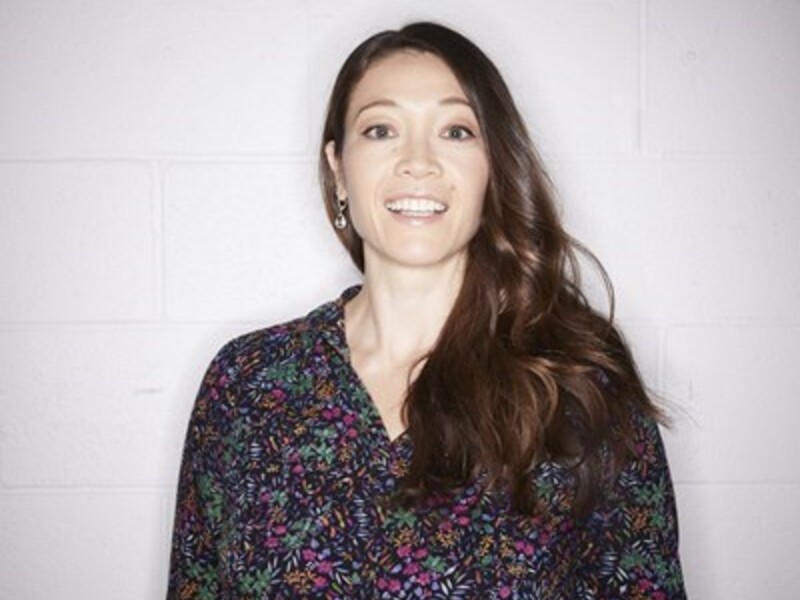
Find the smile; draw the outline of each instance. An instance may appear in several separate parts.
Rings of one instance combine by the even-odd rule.
[[[447,210],[447,205],[432,199],[426,198],[402,198],[390,201],[385,204],[386,208],[392,213],[415,217],[427,217],[442,213]]]

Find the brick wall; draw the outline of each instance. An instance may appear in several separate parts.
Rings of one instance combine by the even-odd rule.
[[[676,428],[666,436],[679,499],[686,578],[692,598],[791,598],[800,546],[800,442],[794,433],[799,421],[800,277],[800,198],[796,174],[800,169],[800,3],[790,0],[591,0],[464,2],[206,0],[201,2],[66,0],[3,0],[0,4],[0,546],[0,599],[135,599],[163,597],[175,483],[186,421],[201,374],[217,347],[239,332],[296,316],[336,294],[356,277],[323,218],[315,182],[315,151],[326,95],[344,55],[368,33],[415,18],[433,18],[465,31],[496,60],[516,95],[558,188],[567,224],[603,261],[616,285],[619,317],[652,388],[672,404]]]

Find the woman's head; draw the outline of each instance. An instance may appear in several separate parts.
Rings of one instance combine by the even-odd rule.
[[[425,52],[403,50],[375,60],[350,93],[343,138],[338,149],[332,140],[326,144],[326,156],[336,179],[337,197],[347,197],[349,224],[361,239],[367,271],[384,271],[398,265],[404,267],[437,267],[438,277],[447,279],[457,286],[467,261],[468,246],[480,223],[489,170],[481,132],[469,102],[451,70],[438,56]]]
[[[414,56],[419,60],[436,61],[449,70],[449,76],[456,82],[467,105],[468,117],[474,121],[487,170],[487,184],[481,208],[481,230],[475,243],[506,246],[514,241],[488,239],[510,230],[505,221],[516,219],[521,212],[529,218],[536,212],[533,203],[548,196],[536,193],[532,188],[545,184],[522,119],[498,70],[479,48],[463,36],[445,27],[431,23],[414,23],[395,31],[385,31],[372,36],[357,47],[346,60],[337,78],[330,99],[324,127],[320,163],[321,182],[327,210],[332,222],[337,212],[337,177],[330,165],[340,160],[348,142],[348,116],[352,114],[354,95],[368,79],[367,74],[400,57],[409,57],[408,64],[413,69]],[[358,267],[364,269],[363,241],[353,226],[336,231]],[[540,212],[549,213],[551,208],[545,205]],[[338,192],[342,193],[340,176]]]

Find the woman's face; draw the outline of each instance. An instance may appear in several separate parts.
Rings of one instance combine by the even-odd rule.
[[[432,266],[465,259],[468,244],[478,229],[489,173],[487,154],[477,120],[455,76],[439,57],[427,53],[401,51],[379,60],[370,66],[352,92],[346,116],[344,140],[340,155],[336,157],[333,141],[325,147],[328,161],[336,176],[338,193],[348,197],[351,224],[363,239],[366,267],[390,263],[409,266]]]

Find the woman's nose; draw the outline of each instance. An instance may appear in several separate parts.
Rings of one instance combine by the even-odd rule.
[[[431,141],[422,136],[410,137],[404,142],[400,151],[400,156],[396,166],[397,174],[420,178],[440,173],[441,169],[435,149],[432,144]]]

